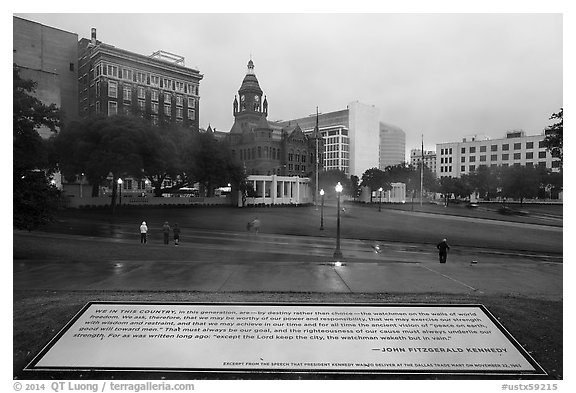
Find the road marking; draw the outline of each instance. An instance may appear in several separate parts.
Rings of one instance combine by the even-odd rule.
[[[466,287],[472,290],[472,291],[477,292],[483,294],[484,292],[480,290],[466,284],[462,282],[444,274],[439,272],[424,265],[420,266],[430,271],[450,280]]]

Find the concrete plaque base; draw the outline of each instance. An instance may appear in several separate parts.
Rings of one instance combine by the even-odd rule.
[[[423,374],[434,373],[461,374],[519,374],[546,375],[543,370],[489,312],[483,305],[364,305],[301,304],[141,303],[92,302],[87,304],[29,364],[26,370],[116,370],[222,372],[258,372],[367,373]]]

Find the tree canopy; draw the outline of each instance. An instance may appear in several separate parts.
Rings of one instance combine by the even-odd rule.
[[[37,84],[33,81],[22,79],[18,66],[14,65],[13,70],[13,211],[13,224],[15,228],[21,229],[32,230],[43,224],[52,220],[58,205],[59,191],[49,182],[53,167],[49,159],[47,142],[41,138],[37,130],[41,127],[45,127],[54,132],[60,125],[60,111],[54,104],[46,105],[33,95]]]

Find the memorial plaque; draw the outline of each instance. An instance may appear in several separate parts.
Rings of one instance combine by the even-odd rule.
[[[483,305],[440,305],[306,304],[294,305],[278,304],[196,303],[134,303],[92,302],[87,304],[29,364],[26,370],[131,370],[154,371],[239,372],[269,371],[274,372],[427,374],[434,373],[461,374],[520,374],[545,375],[544,371],[489,312]]]

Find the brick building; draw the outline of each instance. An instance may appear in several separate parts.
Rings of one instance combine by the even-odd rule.
[[[154,125],[163,122],[176,122],[195,130],[199,130],[199,84],[203,77],[198,70],[185,67],[184,57],[161,51],[156,52],[149,56],[138,54],[103,43],[96,39],[96,29],[92,29],[90,39],[83,38],[78,43],[78,83],[80,106],[80,117],[92,117],[97,115],[138,114],[151,120]]]

